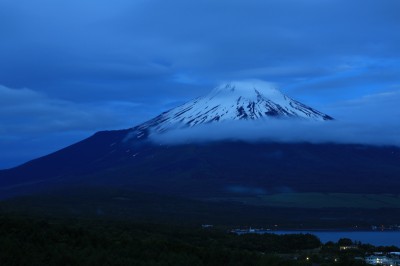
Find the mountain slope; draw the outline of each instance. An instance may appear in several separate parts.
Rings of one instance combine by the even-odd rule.
[[[127,188],[140,191],[199,198],[224,197],[289,192],[358,193],[390,193],[397,194],[400,183],[400,149],[395,147],[377,147],[357,145],[319,144],[252,143],[236,142],[218,142],[207,144],[193,144],[166,146],[138,140],[136,145],[128,144],[121,139],[127,132],[101,132],[88,139],[58,152],[33,161],[13,169],[0,171],[0,195],[5,197],[58,187],[86,185]],[[115,144],[116,139],[120,138],[119,142]]]

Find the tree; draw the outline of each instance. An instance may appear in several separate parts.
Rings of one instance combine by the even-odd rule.
[[[353,245],[353,241],[351,239],[347,238],[341,238],[340,240],[339,238],[338,245],[341,246],[349,246]]]

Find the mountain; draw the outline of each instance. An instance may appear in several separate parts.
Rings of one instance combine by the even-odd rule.
[[[130,129],[99,132],[84,140],[49,155],[36,159],[14,168],[0,171],[0,196],[5,198],[68,187],[112,187],[202,200],[223,201],[237,201],[255,204],[270,204],[270,195],[304,195],[316,202],[320,199],[329,200],[331,205],[340,201],[341,207],[349,201],[362,200],[368,198],[385,206],[382,202],[389,202],[391,198],[376,198],[367,195],[397,194],[400,183],[400,149],[396,147],[380,147],[360,145],[263,142],[253,143],[226,140],[200,144],[188,143],[177,145],[169,145],[156,143],[150,138],[151,134],[161,134],[173,129],[193,127],[207,123],[223,127],[225,122],[244,120],[262,121],[267,124],[271,121],[314,120],[327,124],[333,118],[286,96],[264,84],[243,83],[237,82],[218,87],[208,95],[194,100],[164,113],[149,121]],[[293,197],[288,204],[304,204],[304,196],[302,201],[293,202]]]
[[[205,124],[223,124],[230,121],[249,120],[259,120],[267,123],[272,120],[288,119],[322,121],[334,119],[329,116],[290,98],[271,86],[270,84],[258,81],[232,82],[217,87],[204,97],[200,97],[168,111],[144,123],[126,130],[122,130],[99,132],[83,141],[44,157],[29,162],[13,169],[0,172],[0,188],[13,188],[38,186],[59,180],[69,180],[73,177],[83,174],[91,174],[97,171],[118,166],[124,162],[129,162],[131,158],[138,159],[157,148],[150,140],[149,135],[161,134],[171,130],[194,127]]]
[[[239,120],[262,120],[274,118],[286,119],[284,118],[311,120],[318,121],[333,120],[333,118],[297,101],[290,98],[271,86],[270,84],[258,81],[246,82],[234,82],[221,85],[212,90],[210,94],[190,101],[180,106],[163,113],[153,119],[134,128],[134,133],[132,137],[140,138],[147,137],[149,132],[160,133],[173,129],[198,126],[198,125]]]

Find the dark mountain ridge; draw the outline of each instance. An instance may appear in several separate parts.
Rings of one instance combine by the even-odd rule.
[[[298,192],[336,192],[359,193],[398,193],[397,187],[400,183],[400,149],[396,147],[379,147],[360,145],[291,143],[250,143],[235,141],[228,141],[199,144],[171,145],[160,145],[144,140],[126,142],[125,138],[129,130],[99,132],[85,140],[64,149],[14,168],[0,171],[0,183],[3,196],[16,194],[20,191],[34,191],[40,189],[80,184],[85,185],[99,185],[120,187],[169,194],[198,197],[217,197],[229,194],[259,194],[289,191]]]

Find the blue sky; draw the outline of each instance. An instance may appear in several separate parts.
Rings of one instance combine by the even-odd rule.
[[[89,136],[96,131],[131,127],[183,102],[206,93],[223,80],[260,79],[274,83],[288,95],[339,119],[377,124],[382,123],[382,134],[389,132],[400,120],[400,35],[398,31],[400,27],[400,0],[252,0],[243,1],[229,0],[209,0],[199,1],[177,0],[166,1],[162,0],[0,0],[0,168],[10,167],[63,147]]]

